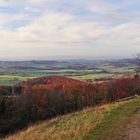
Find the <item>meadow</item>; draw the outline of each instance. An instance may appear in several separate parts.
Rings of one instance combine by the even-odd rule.
[[[5,74],[0,75],[0,85],[5,85],[9,86],[14,85],[20,82],[28,79],[32,79],[36,77],[53,76],[65,76],[80,80],[82,80],[86,81],[88,79],[94,79],[98,78],[111,77],[112,75],[113,74],[104,73],[103,70],[81,70],[69,69],[53,70],[34,70],[30,69],[28,70],[21,70],[19,71],[15,74],[7,74],[3,72]]]
[[[79,68],[79,65],[71,64],[69,65],[71,66],[65,66],[65,68],[62,64],[58,64],[61,66],[56,65],[52,66],[46,66],[46,64],[44,62],[42,65],[42,62],[40,66],[33,64],[25,66],[19,67],[20,64],[12,65],[11,68],[7,67],[7,64],[3,64],[2,68],[0,70],[0,85],[11,86],[15,85],[20,82],[28,79],[32,79],[37,77],[52,76],[64,76],[72,78],[83,81],[93,82],[97,80],[111,79],[111,78],[123,76],[127,76],[134,75],[135,71],[135,67],[133,66],[129,66],[115,67],[110,64],[108,65],[88,67],[91,65],[89,63],[88,66],[84,66]],[[27,63],[26,61],[25,65]]]
[[[22,81],[26,81],[25,80],[34,78],[36,77],[30,76],[24,76],[20,75],[22,76],[18,75],[0,75],[0,85],[3,86],[3,85],[6,86],[12,86],[17,84]]]

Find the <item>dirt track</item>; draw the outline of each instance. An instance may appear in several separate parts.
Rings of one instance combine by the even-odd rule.
[[[134,111],[134,115],[131,117],[130,122],[126,127],[123,137],[123,140],[140,140],[140,108],[138,108]]]

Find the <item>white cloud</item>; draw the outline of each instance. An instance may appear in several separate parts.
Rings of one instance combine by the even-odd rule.
[[[49,0],[26,0],[26,5],[33,6],[31,7],[36,7],[41,6],[48,3],[49,2],[51,1]]]
[[[6,28],[8,25],[12,25],[14,22],[18,21],[22,21],[24,18],[25,20],[27,15],[26,14],[22,14],[16,15],[8,13],[0,13],[0,27],[4,28],[2,27]]]
[[[96,12],[102,14],[106,14],[111,13],[116,10],[117,10],[117,7],[109,3],[106,3],[108,2],[101,0],[103,1],[99,0],[94,0],[96,1],[88,1],[90,2],[86,5],[88,5],[88,9],[94,12]]]
[[[56,0],[35,0],[37,1],[29,0],[14,0],[16,1],[9,0],[5,1],[0,1],[0,6],[9,7],[17,9],[11,13],[0,13],[0,55],[8,57],[24,57],[24,54],[28,59],[30,55],[33,57],[37,56],[42,57],[62,55],[76,55],[78,56],[83,55],[90,56],[107,55],[119,55],[126,54],[124,53],[130,54],[139,50],[140,40],[140,27],[139,22],[138,13],[133,10],[133,14],[131,14],[130,10],[121,7],[121,5],[115,5],[108,2],[110,1],[96,0],[90,0],[68,1],[62,0],[61,2]],[[22,26],[17,26],[17,22],[22,22],[27,21]],[[68,2],[72,5],[68,5],[67,1]],[[130,12],[125,12],[128,10]],[[23,55],[23,50],[25,52]]]

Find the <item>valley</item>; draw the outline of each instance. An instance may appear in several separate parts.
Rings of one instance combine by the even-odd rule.
[[[10,86],[15,85],[20,82],[28,79],[32,79],[37,77],[52,76],[64,76],[88,82],[93,82],[100,81],[109,80],[116,77],[127,76],[133,76],[135,73],[135,69],[137,64],[135,60],[131,59],[125,60],[110,61],[96,60],[81,60],[53,61],[12,61],[14,62],[2,61],[0,63],[0,85],[5,85]]]
[[[37,140],[44,140],[47,138],[51,140],[63,140],[67,139],[80,140],[97,140],[100,138],[107,140],[117,133],[120,137],[120,131],[117,129],[122,122],[121,127],[124,128],[128,119],[128,116],[139,106],[140,84],[140,78],[135,76],[135,70],[137,66],[134,60],[127,60],[107,61],[100,61],[75,60],[66,62],[52,61],[44,61],[0,62],[1,66],[0,73],[0,136],[1,140],[27,140],[29,139],[34,140],[35,136]],[[122,101],[126,98],[131,99],[131,100]],[[122,140],[118,138],[116,134],[116,140]],[[107,126],[110,131],[106,131]],[[130,98],[134,96],[134,100]],[[123,121],[122,118],[126,118]]]

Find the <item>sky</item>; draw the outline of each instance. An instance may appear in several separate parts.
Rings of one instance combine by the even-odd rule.
[[[0,0],[0,60],[36,60],[40,59],[44,60],[49,59],[79,59],[84,58],[88,59],[92,58],[96,59],[101,58],[101,59],[110,58],[122,58],[133,57],[135,54],[140,52],[140,0]]]

